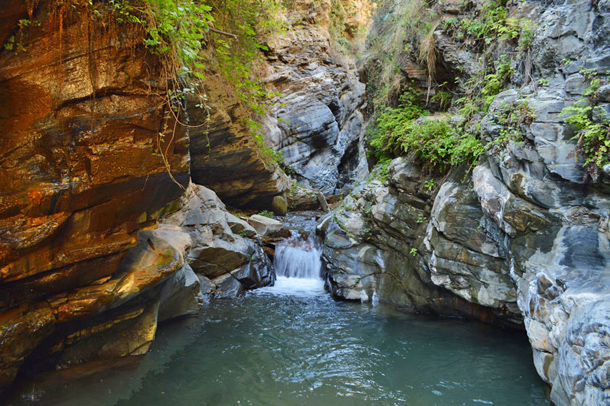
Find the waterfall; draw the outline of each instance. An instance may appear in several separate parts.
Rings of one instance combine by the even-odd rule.
[[[293,231],[292,237],[283,241],[276,246],[274,261],[274,269],[278,277],[283,276],[288,278],[317,279],[321,279],[321,257],[322,249],[319,240],[316,236],[303,236],[298,232]]]
[[[321,262],[322,246],[321,241],[314,235],[302,234],[297,231],[292,231],[292,236],[282,241],[276,245],[274,260],[274,267],[277,277],[274,286],[255,290],[252,294],[262,294],[285,295],[307,297],[326,295],[324,289],[324,283],[321,276],[322,260]]]

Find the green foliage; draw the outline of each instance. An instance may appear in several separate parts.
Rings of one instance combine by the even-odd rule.
[[[431,99],[431,101],[439,104],[439,106],[442,110],[446,110],[450,107],[453,96],[451,93],[444,91],[438,91]]]
[[[489,107],[497,95],[505,89],[515,71],[511,64],[510,58],[506,55],[502,55],[499,60],[492,66],[493,72],[485,75],[483,71],[480,72],[475,76],[469,79],[463,86],[464,96],[455,101],[456,106],[460,109],[460,114],[467,119],[470,119],[477,114],[484,114],[488,112]]]
[[[262,115],[266,112],[265,101],[279,95],[267,92],[263,84],[258,79],[254,70],[260,60],[262,53],[269,50],[263,41],[267,37],[284,31],[287,27],[279,20],[279,15],[283,8],[282,2],[275,0],[261,0],[254,2],[247,0],[207,0],[214,10],[215,28],[237,35],[232,37],[213,31],[211,36],[214,43],[215,57],[214,70],[219,71],[231,85],[238,100],[257,114]]]
[[[522,53],[530,49],[533,42],[534,36],[534,31],[535,27],[533,21],[526,19],[521,19],[519,22],[521,30],[519,40],[518,50]]]
[[[270,218],[273,218],[274,215],[272,211],[266,210],[262,210],[264,211],[259,212],[259,215]]]
[[[577,140],[576,156],[583,159],[583,166],[587,174],[595,181],[599,178],[603,166],[610,163],[610,120],[606,111],[600,106],[596,106],[597,98],[597,91],[602,84],[602,80],[597,76],[597,72],[580,70],[584,76],[590,80],[589,85],[583,95],[583,98],[576,103],[563,109],[561,115],[566,117],[565,121],[576,129],[577,132],[573,139]]]
[[[484,81],[485,84],[481,90],[481,94],[484,102],[483,109],[486,112],[496,95],[500,93],[506,86],[510,80],[511,76],[515,73],[515,69],[511,67],[511,63],[510,58],[506,55],[502,55],[496,64],[495,69],[495,73],[486,75]]]
[[[451,166],[466,162],[474,164],[484,149],[481,143],[476,136],[465,131],[458,126],[451,125],[446,117],[428,117],[429,113],[414,102],[415,94],[408,91],[401,96],[401,103],[398,108],[388,108],[377,118],[375,131],[370,135],[370,144],[378,159],[385,159],[404,154],[413,154],[420,165],[427,170],[442,173]]]
[[[521,125],[530,125],[535,116],[527,100],[520,100],[512,102],[504,102],[498,109],[494,117],[497,123],[503,127],[500,133],[499,137],[495,138],[494,141],[486,146],[487,150],[496,153],[505,148],[509,142],[522,143],[523,141]]]
[[[494,1],[490,1],[482,7],[480,11],[474,19],[464,18],[458,22],[456,18],[449,18],[442,22],[443,29],[456,37],[472,41],[476,46],[483,47],[498,39],[506,41],[514,41],[518,39],[519,50],[523,51],[530,47],[533,37],[533,24],[530,20],[508,17],[508,11],[505,6]]]
[[[487,113],[496,96],[508,87],[516,71],[514,56],[523,57],[526,76],[531,74],[527,68],[534,36],[535,23],[527,19],[511,17],[505,1],[479,2],[470,18],[445,17],[441,20],[433,10],[438,4],[414,0],[402,2],[401,6],[387,0],[382,2],[377,12],[383,19],[375,22],[369,47],[374,49],[370,56],[375,63],[369,73],[369,82],[380,82],[374,90],[375,124],[369,127],[368,134],[371,154],[379,160],[406,154],[412,155],[423,169],[441,174],[451,167],[466,161],[473,166],[486,149],[480,139],[480,121]],[[451,84],[443,83],[423,97],[410,90],[404,91],[404,83],[396,79],[403,75],[398,62],[406,57],[426,65],[430,75],[428,85],[433,87],[436,56],[433,32],[439,28],[470,50],[481,55],[481,69],[463,82],[459,77]],[[504,128],[498,138],[486,148],[491,153],[497,153],[510,142],[521,142],[523,126],[531,123],[533,115],[526,101],[514,103],[512,111],[500,112],[497,120]],[[451,124],[448,118],[434,111],[457,111],[465,120],[460,124]],[[494,61],[488,58],[501,49],[507,49],[506,53]]]
[[[424,188],[425,188],[427,192],[431,192],[434,187],[435,182],[434,179],[429,180],[424,183]]]
[[[377,180],[381,182],[385,183],[388,178],[389,174],[389,166],[391,162],[391,159],[387,157],[381,157],[375,166],[372,170],[368,177],[368,181]]]
[[[236,100],[256,116],[266,114],[266,101],[280,95],[267,91],[254,70],[263,52],[269,51],[263,42],[265,38],[286,28],[278,16],[284,6],[280,0],[259,0],[255,2],[248,0],[110,0],[117,22],[141,24],[146,30],[147,36],[143,41],[147,48],[162,61],[165,75],[169,81],[168,104],[177,116],[182,103],[176,103],[171,100],[183,100],[190,95],[194,95],[198,101],[197,107],[206,108],[207,98],[204,90],[206,77],[204,71],[219,72],[232,87]],[[281,158],[278,153],[265,144],[259,128],[253,119],[248,118],[245,123],[263,156],[275,161]]]
[[[370,105],[381,110],[388,105],[394,105],[402,91],[401,70],[405,53],[416,59],[419,57],[420,44],[430,32],[438,16],[434,11],[427,9],[427,2],[423,0],[406,0],[398,2],[390,0],[378,0],[376,4],[375,20],[367,38],[367,50],[364,58],[373,62],[367,65],[369,78],[369,93],[373,96]]]
[[[16,34],[9,37],[5,42],[0,49],[4,48],[3,49],[7,51],[14,51],[15,54],[18,54],[22,52],[27,52],[27,49],[23,45],[21,40],[26,29],[30,27],[37,27],[41,25],[40,21],[36,20],[26,19],[20,19],[18,22],[18,30]]]

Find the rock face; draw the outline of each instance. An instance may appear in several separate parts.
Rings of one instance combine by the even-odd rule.
[[[182,199],[182,210],[164,219],[160,228],[165,233],[169,233],[168,239],[172,240],[171,234],[176,227],[191,237],[184,244],[187,248],[186,261],[194,270],[202,284],[203,293],[212,297],[228,297],[242,294],[245,290],[268,285],[274,282],[275,278],[268,258],[264,252],[257,231],[246,222],[227,212],[225,206],[213,191],[202,186],[191,184]]]
[[[292,1],[291,19],[296,22],[290,32],[269,42],[267,57],[269,65],[266,81],[271,88],[283,94],[276,102],[265,124],[271,145],[283,153],[286,165],[291,168],[305,185],[321,191],[325,194],[332,194],[346,184],[363,179],[367,171],[362,139],[363,115],[360,109],[364,102],[364,84],[359,81],[354,63],[334,51],[329,31],[331,8],[331,2],[326,1],[315,3],[304,0]],[[366,17],[354,12],[351,23],[355,31],[367,23]],[[360,5],[355,10],[363,10]]]
[[[542,378],[552,385],[551,399],[558,405],[606,404],[610,398],[607,382],[610,354],[605,337],[610,326],[608,315],[608,272],[610,260],[608,221],[610,214],[608,179],[603,176],[596,182],[587,180],[580,161],[575,159],[574,131],[566,125],[560,113],[563,107],[574,103],[589,85],[578,71],[580,66],[600,72],[608,72],[610,56],[606,41],[600,39],[609,33],[608,13],[610,2],[600,2],[587,7],[573,4],[555,5],[542,9],[539,19],[542,23],[535,35],[533,60],[534,70],[550,80],[547,86],[536,89],[532,86],[523,90],[521,96],[512,91],[499,94],[482,127],[483,135],[492,140],[499,135],[496,115],[502,108],[502,101],[517,100],[526,96],[534,114],[532,125],[523,128],[524,141],[521,145],[509,144],[502,158],[476,168],[473,175],[474,188],[480,199],[482,208],[502,230],[505,236],[504,244],[509,251],[514,265],[511,273],[518,286],[518,301],[533,348],[535,365]],[[601,97],[600,106],[606,110],[609,104]]]
[[[265,53],[264,79],[270,92],[278,92],[283,95],[274,101],[262,123],[265,140],[269,146],[281,152],[284,158],[283,164],[306,186],[331,194],[365,177],[367,172],[363,134],[363,115],[361,108],[364,103],[365,85],[359,81],[354,62],[337,52],[329,31],[331,12],[331,1],[313,2],[307,0],[291,1],[288,19],[293,27],[286,34],[269,39]],[[269,159],[261,154],[244,120],[249,114],[238,102],[229,85],[216,75],[209,74],[205,84],[210,111],[196,108],[197,100],[189,103],[189,123],[196,126],[190,130],[193,181],[207,186],[216,191],[222,200],[233,206],[270,209],[273,197],[284,193],[290,187],[287,179]],[[350,10],[343,35],[350,38],[368,22],[368,0],[342,0],[340,4]]]
[[[434,194],[424,186],[426,179],[415,165],[405,158],[399,158],[390,165],[387,186],[375,181],[347,197],[338,210],[321,225],[320,229],[325,235],[324,259],[327,264],[329,285],[335,295],[346,299],[371,300],[374,293],[382,301],[415,311],[474,317],[503,325],[513,325],[521,320],[516,304],[516,286],[510,277],[504,253],[498,243],[481,228],[487,220],[472,190],[455,181],[446,183]]]
[[[159,128],[163,127],[164,112],[154,93],[163,92],[159,65],[141,46],[141,34],[117,36],[117,26],[90,25],[81,8],[58,11],[46,1],[33,10],[40,25],[19,31],[15,38],[26,51],[19,52],[3,50],[0,56],[2,155],[0,161],[3,176],[0,182],[0,333],[1,352],[0,387],[9,383],[21,364],[43,340],[71,335],[68,341],[75,342],[92,333],[110,328],[108,319],[96,318],[102,312],[114,312],[116,324],[123,323],[125,332],[148,330],[138,339],[139,347],[112,351],[126,353],[142,351],[146,346],[156,310],[145,302],[128,308],[122,305],[141,290],[152,288],[182,267],[182,260],[168,248],[166,253],[156,255],[158,264],[130,270],[121,267],[130,249],[138,244],[138,230],[152,225],[165,213],[176,209],[170,203],[182,195],[182,188],[171,180],[159,151],[163,151],[176,180],[186,186],[188,178],[188,139],[183,131],[177,131],[172,141],[159,139]],[[13,30],[27,11],[3,5],[0,14],[3,26]]]
[[[433,189],[423,188],[425,178],[407,158],[399,158],[391,164],[387,184],[371,184],[346,199],[341,207],[321,227],[325,233],[325,259],[328,264],[328,278],[334,294],[347,299],[368,299],[374,294],[382,301],[406,306],[417,310],[451,313],[470,304],[478,308],[470,315],[491,321],[524,326],[534,350],[534,363],[541,377],[552,386],[551,399],[557,405],[606,405],[610,398],[608,384],[610,352],[608,348],[610,235],[608,229],[610,204],[607,174],[601,171],[597,180],[587,178],[575,151],[574,130],[565,123],[561,110],[579,99],[589,85],[578,66],[607,73],[610,55],[605,37],[610,30],[608,21],[609,2],[556,4],[552,2],[538,8],[529,5],[530,18],[541,22],[535,32],[531,54],[534,79],[541,77],[549,80],[545,86],[539,86],[517,74],[515,80],[526,86],[499,93],[481,124],[481,136],[486,143],[497,142],[506,128],[501,118],[508,107],[523,106],[526,100],[533,113],[530,121],[521,123],[522,140],[506,142],[501,148],[488,148],[486,159],[467,177],[455,168],[446,179],[436,179]],[[477,60],[463,50],[451,54],[456,49],[440,31],[434,34],[438,41],[439,58],[449,65],[452,59]],[[601,92],[596,101],[603,110],[608,110],[604,87],[608,76],[601,74]]]
[[[230,89],[230,85],[211,73],[206,81],[206,92],[210,109],[206,110],[196,107],[199,102],[191,99],[188,104],[189,123],[195,127],[189,129],[192,179],[196,183],[205,185],[218,193],[222,200],[235,207],[250,207],[269,210],[274,196],[282,194],[287,188],[289,183],[286,177],[274,163],[262,155],[249,129],[244,124],[243,117],[248,117],[248,113],[236,100]]]
[[[183,127],[161,134],[175,123],[166,119],[165,105],[158,100],[165,90],[161,64],[142,46],[143,32],[137,26],[121,25],[102,12],[94,17],[87,6],[64,7],[52,2],[4,2],[0,10],[0,40],[14,35],[23,52],[4,48],[0,54],[0,120],[2,152],[0,162],[3,176],[0,183],[0,390],[9,385],[18,372],[27,375],[45,368],[64,368],[89,361],[147,353],[161,321],[198,312],[205,297],[229,296],[273,282],[273,276],[255,229],[228,212],[213,191],[189,183],[189,137]],[[259,186],[253,197],[277,195],[279,178],[259,160],[248,167]],[[29,16],[41,24],[15,31],[19,20]]]

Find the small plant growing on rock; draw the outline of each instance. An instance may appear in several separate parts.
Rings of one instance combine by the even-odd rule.
[[[432,180],[427,181],[424,183],[424,187],[428,193],[430,193],[434,187],[435,183],[434,179],[430,179]]]
[[[566,117],[565,121],[576,129],[577,133],[572,139],[577,140],[576,158],[582,158],[586,176],[595,181],[599,179],[601,169],[610,162],[609,152],[610,148],[610,119],[607,112],[601,106],[597,106],[597,92],[604,82],[598,76],[596,71],[581,69],[581,73],[591,82],[585,91],[582,98],[576,103],[563,109],[561,115]]]
[[[487,150],[493,153],[496,153],[505,148],[509,142],[513,141],[518,144],[523,143],[523,134],[522,126],[528,126],[534,120],[535,116],[527,100],[520,100],[518,101],[502,103],[496,114],[495,119],[497,123],[503,126],[498,137],[486,146]]]

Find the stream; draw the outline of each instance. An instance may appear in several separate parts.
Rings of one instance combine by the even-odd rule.
[[[476,322],[406,314],[378,304],[374,305],[334,301],[325,291],[320,274],[320,247],[312,237],[306,238],[296,234],[277,248],[275,266],[278,277],[275,286],[255,290],[238,299],[216,301],[206,307],[201,315],[168,323],[161,327],[151,352],[137,362],[125,360],[96,372],[91,366],[43,375],[23,386],[8,404],[12,405],[79,406],[195,406],[248,405],[307,406],[410,405],[417,406],[450,405],[480,405],[531,406],[549,405],[544,384],[537,375],[532,363],[531,349],[524,334],[499,329]]]

